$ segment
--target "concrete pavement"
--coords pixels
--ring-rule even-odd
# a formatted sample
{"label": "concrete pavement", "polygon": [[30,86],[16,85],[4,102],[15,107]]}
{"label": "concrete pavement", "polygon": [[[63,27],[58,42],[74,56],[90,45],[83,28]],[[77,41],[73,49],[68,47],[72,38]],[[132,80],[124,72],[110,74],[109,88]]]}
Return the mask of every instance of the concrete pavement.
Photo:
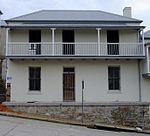
{"label": "concrete pavement", "polygon": [[43,136],[41,135],[46,136],[149,136],[146,134],[134,133],[122,132],[104,131],[103,130],[91,129],[85,127],[69,125],[60,124],[34,120],[24,119],[17,118],[13,117],[0,116],[0,136]]}

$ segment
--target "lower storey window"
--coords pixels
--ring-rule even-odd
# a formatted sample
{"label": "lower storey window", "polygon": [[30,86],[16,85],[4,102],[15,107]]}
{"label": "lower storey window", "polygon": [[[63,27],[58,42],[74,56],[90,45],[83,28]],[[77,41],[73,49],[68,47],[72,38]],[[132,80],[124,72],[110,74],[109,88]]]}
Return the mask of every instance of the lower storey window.
{"label": "lower storey window", "polygon": [[32,91],[40,91],[41,87],[41,68],[39,67],[29,67],[29,90]]}
{"label": "lower storey window", "polygon": [[120,67],[118,66],[109,66],[108,69],[108,86],[109,90],[120,90]]}

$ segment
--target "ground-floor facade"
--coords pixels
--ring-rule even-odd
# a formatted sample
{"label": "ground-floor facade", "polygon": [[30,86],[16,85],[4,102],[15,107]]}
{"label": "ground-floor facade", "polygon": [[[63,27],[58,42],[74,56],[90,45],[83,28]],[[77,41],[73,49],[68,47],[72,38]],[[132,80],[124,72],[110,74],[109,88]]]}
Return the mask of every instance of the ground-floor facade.
{"label": "ground-floor facade", "polygon": [[[142,101],[149,101],[150,95],[150,79],[144,79],[141,73],[139,74],[139,69],[137,60],[12,60],[7,60],[7,76],[8,77],[7,83],[11,83],[11,101],[24,102],[34,101],[47,102],[57,102],[70,101],[81,102],[82,98],[82,82],[84,81],[84,102],[119,101],[139,101],[141,96]],[[139,75],[140,75],[141,80],[139,80]]]}

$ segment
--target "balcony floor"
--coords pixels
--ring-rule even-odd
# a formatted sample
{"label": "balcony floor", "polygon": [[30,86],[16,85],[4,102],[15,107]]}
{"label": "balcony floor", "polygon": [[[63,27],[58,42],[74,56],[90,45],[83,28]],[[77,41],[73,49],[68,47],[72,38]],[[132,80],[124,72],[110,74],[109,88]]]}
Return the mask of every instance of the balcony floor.
{"label": "balcony floor", "polygon": [[145,59],[145,56],[122,56],[118,55],[117,57],[117,55],[101,56],[71,56],[73,55],[67,56],[69,55],[65,56],[44,56],[38,55],[40,56],[7,56],[5,57],[11,60],[32,60],[30,59],[34,60],[32,59],[37,60],[44,60],[42,59],[46,60],[59,59],[61,60],[62,58],[62,60],[65,59],[73,60],[74,58],[74,60],[79,59],[77,60],[82,59],[87,60],[92,59],[90,60],[95,59],[104,59],[102,60],[109,59]]}

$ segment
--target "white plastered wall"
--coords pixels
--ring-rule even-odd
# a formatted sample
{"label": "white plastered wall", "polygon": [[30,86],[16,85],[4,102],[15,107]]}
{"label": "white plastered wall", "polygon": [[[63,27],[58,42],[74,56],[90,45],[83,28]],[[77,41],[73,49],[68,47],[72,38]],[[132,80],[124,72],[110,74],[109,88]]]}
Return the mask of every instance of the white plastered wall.
{"label": "white plastered wall", "polygon": [[[75,42],[95,42],[95,44],[98,40],[97,36],[97,32],[96,28],[94,29],[76,29],[74,30],[75,34]],[[29,42],[29,30],[19,29],[13,29],[9,31],[9,42]],[[120,42],[125,43],[137,43],[138,41],[137,31],[135,30],[119,30],[119,36]],[[52,33],[51,29],[42,29],[41,32],[41,42],[51,42],[52,37]],[[62,42],[62,29],[56,29],[55,32],[55,42]],[[105,43],[107,42],[107,30],[102,30],[104,29],[100,30],[100,42]]]}
{"label": "white plastered wall", "polygon": [[[90,60],[67,60],[65,61],[61,60],[29,61],[8,61],[9,67],[8,76],[12,76],[11,85],[12,83],[11,97],[11,101],[41,101],[46,102],[59,101],[63,101],[63,80],[62,82],[63,76],[63,67],[75,67],[75,93],[76,101],[79,102],[81,101],[81,81],[84,80],[85,82],[84,100],[87,102],[113,101],[138,101],[139,98],[138,77],[137,61],[127,60],[118,61],[112,60],[113,61],[94,60],[96,61]],[[41,66],[41,93],[30,93],[28,89],[28,68],[31,66]],[[108,91],[108,66],[111,65],[120,66],[121,70],[121,91]]]}
{"label": "white plastered wall", "polygon": [[[8,35],[9,39],[9,42],[29,42],[29,30],[21,29],[11,29],[13,30],[9,30],[9,37]],[[41,42],[51,42],[51,32],[52,34],[51,29],[42,29],[41,32]]]}
{"label": "white plastered wall", "polygon": [[119,30],[119,36],[120,42],[125,43],[138,43],[138,31],[136,30]]}

